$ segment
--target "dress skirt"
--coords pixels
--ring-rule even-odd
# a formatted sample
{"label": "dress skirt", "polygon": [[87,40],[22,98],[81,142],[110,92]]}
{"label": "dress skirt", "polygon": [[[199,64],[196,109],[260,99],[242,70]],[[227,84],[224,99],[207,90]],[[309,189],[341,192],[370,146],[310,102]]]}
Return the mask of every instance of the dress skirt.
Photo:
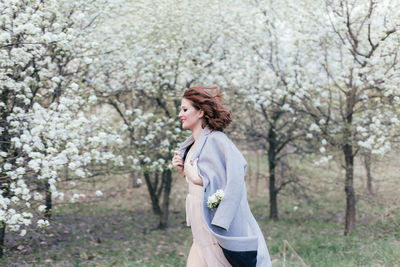
{"label": "dress skirt", "polygon": [[192,267],[196,266],[219,267],[232,267],[225,257],[221,248],[218,244],[215,238],[211,233],[204,221],[202,210],[203,187],[195,184],[188,179],[189,192],[186,198],[186,218],[188,226],[191,226],[193,237],[193,244],[190,251],[188,259],[187,266]]}

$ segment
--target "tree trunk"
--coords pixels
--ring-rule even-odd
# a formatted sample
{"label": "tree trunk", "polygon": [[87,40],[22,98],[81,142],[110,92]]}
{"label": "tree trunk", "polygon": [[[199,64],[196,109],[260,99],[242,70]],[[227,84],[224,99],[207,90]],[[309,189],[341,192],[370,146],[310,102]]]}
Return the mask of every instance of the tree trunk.
{"label": "tree trunk", "polygon": [[345,182],[346,204],[345,227],[344,235],[347,235],[355,230],[355,224],[356,208],[355,210],[356,205],[355,194],[353,185],[354,169],[354,157],[351,144],[348,143],[344,145],[343,150],[345,158]]}
{"label": "tree trunk", "polygon": [[372,186],[372,182],[371,165],[371,152],[365,152],[363,156],[364,156],[364,165],[366,170],[367,178],[367,189],[370,195],[373,195]]}
{"label": "tree trunk", "polygon": [[45,188],[45,196],[46,194],[45,203],[46,207],[45,212],[45,218],[50,219],[51,219],[52,211],[52,195],[50,189],[50,184],[47,182],[46,181]]}
{"label": "tree trunk", "polygon": [[352,141],[353,143],[352,120],[352,115],[354,111],[355,99],[355,95],[356,91],[353,87],[352,90],[348,91],[346,101],[346,125],[344,129],[344,140],[343,151],[345,159],[345,183],[346,205],[345,222],[345,226],[344,235],[347,235],[355,230],[356,204],[355,193],[353,184],[354,180],[354,157],[353,148]]}
{"label": "tree trunk", "polygon": [[[3,130],[0,136],[0,147],[2,151],[9,151],[11,144],[11,137],[8,131],[7,117],[9,113],[7,108],[0,107],[0,112],[1,116],[0,121],[0,126]],[[3,253],[4,246],[6,225],[5,221],[0,221],[0,258],[2,258],[4,254]],[[0,187],[2,196],[8,199],[10,191],[10,181],[4,181]],[[9,91],[8,89],[2,88],[1,95],[0,95],[2,103],[8,103]],[[5,173],[0,173],[1,177],[6,177]]]}
{"label": "tree trunk", "polygon": [[5,231],[6,225],[4,221],[2,222],[0,222],[0,258],[2,258],[4,254],[3,253],[4,245]]}
{"label": "tree trunk", "polygon": [[[4,248],[5,235],[6,223],[5,221],[1,221],[0,224],[0,258],[2,258],[4,254],[3,252]],[[2,188],[1,188],[3,193],[2,194],[3,197],[8,197],[10,191],[8,183],[7,185],[2,186]]]}
{"label": "tree trunk", "polygon": [[[1,259],[4,255],[4,245],[6,229],[6,223],[5,221],[1,221],[0,224],[0,257]],[[4,198],[8,198],[10,193],[10,188],[8,183],[1,187],[2,195]]]}
{"label": "tree trunk", "polygon": [[159,203],[159,199],[157,195],[156,188],[154,188],[151,182],[150,173],[146,171],[143,172],[143,173],[148,190],[151,200],[153,211],[155,214],[160,215],[162,214],[161,209]]}
{"label": "tree trunk", "polygon": [[161,184],[165,185],[163,187],[163,201],[162,208],[159,225],[158,228],[162,229],[166,228],[168,223],[169,207],[169,198],[171,189],[172,179],[172,175],[171,170],[164,170],[162,174],[162,179],[165,181]]}
{"label": "tree trunk", "polygon": [[[278,215],[277,196],[277,192],[275,188],[275,170],[273,167],[269,172],[269,182],[270,202],[270,219],[278,220]],[[272,167],[271,161],[269,166]]]}
{"label": "tree trunk", "polygon": [[275,151],[276,141],[276,135],[273,129],[271,128],[268,135],[269,139],[268,141],[269,143],[268,157],[269,169],[269,184],[270,206],[270,219],[278,220],[278,210],[277,199],[278,191],[276,188],[276,178],[275,174],[276,166],[276,155]]}
{"label": "tree trunk", "polygon": [[258,189],[260,174],[260,154],[258,150],[257,151],[257,159],[256,176],[255,192],[256,198],[258,195]]}

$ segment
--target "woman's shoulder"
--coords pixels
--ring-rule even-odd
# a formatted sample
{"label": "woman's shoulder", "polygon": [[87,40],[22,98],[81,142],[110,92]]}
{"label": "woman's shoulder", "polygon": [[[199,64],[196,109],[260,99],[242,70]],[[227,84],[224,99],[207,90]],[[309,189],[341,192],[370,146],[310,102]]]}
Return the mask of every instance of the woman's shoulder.
{"label": "woman's shoulder", "polygon": [[225,150],[231,150],[229,151],[236,150],[234,151],[238,150],[236,146],[228,136],[224,132],[214,130],[216,131],[212,131],[209,135],[210,143],[212,146],[218,147]]}
{"label": "woman's shoulder", "polygon": [[231,141],[227,135],[224,132],[216,130],[214,130],[210,132],[209,137],[211,140],[215,141],[231,143]]}
{"label": "woman's shoulder", "polygon": [[227,135],[224,132],[220,131],[212,131],[209,135],[207,143],[208,143],[208,148],[209,152],[213,152],[223,156],[225,158],[241,158],[245,161],[244,157],[243,156],[240,151]]}

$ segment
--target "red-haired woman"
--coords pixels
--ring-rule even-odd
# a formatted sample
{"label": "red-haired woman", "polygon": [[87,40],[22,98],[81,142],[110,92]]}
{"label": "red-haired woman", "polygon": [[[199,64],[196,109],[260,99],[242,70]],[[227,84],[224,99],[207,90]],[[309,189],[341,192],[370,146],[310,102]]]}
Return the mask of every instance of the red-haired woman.
{"label": "red-haired woman", "polygon": [[192,227],[193,243],[187,261],[187,266],[271,266],[269,253],[262,233],[249,207],[244,179],[247,163],[238,149],[222,131],[231,123],[230,113],[222,104],[222,96],[217,87],[196,86],[186,90],[183,96],[179,115],[183,128],[192,130],[192,135],[185,140],[175,152],[173,160],[173,165],[182,176],[186,177],[189,187],[189,192],[186,199],[186,214],[187,224]]}

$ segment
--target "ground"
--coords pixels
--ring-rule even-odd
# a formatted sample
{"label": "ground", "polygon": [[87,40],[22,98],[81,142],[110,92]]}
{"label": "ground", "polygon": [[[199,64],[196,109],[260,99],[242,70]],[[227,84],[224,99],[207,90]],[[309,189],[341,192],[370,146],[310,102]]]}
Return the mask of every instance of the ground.
{"label": "ground", "polygon": [[[360,162],[356,163],[355,187],[357,194],[357,212],[356,231],[349,236],[343,236],[345,199],[343,187],[344,173],[337,164],[333,163],[315,167],[309,160],[294,159],[290,161],[305,186],[307,197],[295,190],[289,188],[283,191],[279,198],[280,219],[276,221],[268,220],[268,192],[265,178],[261,178],[256,186],[254,153],[250,153],[245,155],[249,163],[249,174],[246,178],[250,206],[265,236],[274,266],[302,266],[302,260],[308,266],[400,266],[400,212],[398,206],[400,198],[400,167],[396,155],[387,156],[374,165],[374,181],[375,195],[371,196],[365,190],[364,171]],[[157,229],[158,217],[152,213],[145,185],[135,188],[126,176],[115,176],[95,185],[97,189],[101,188],[105,195],[93,202],[85,203],[79,202],[72,205],[56,205],[51,224],[48,228],[30,231],[24,238],[7,232],[5,256],[0,262],[0,266],[185,266],[186,260],[191,244],[191,230],[186,226],[184,204],[187,189],[185,181],[176,176],[174,182],[171,197],[169,224],[166,230]],[[261,167],[261,171],[266,172],[265,167]]]}

